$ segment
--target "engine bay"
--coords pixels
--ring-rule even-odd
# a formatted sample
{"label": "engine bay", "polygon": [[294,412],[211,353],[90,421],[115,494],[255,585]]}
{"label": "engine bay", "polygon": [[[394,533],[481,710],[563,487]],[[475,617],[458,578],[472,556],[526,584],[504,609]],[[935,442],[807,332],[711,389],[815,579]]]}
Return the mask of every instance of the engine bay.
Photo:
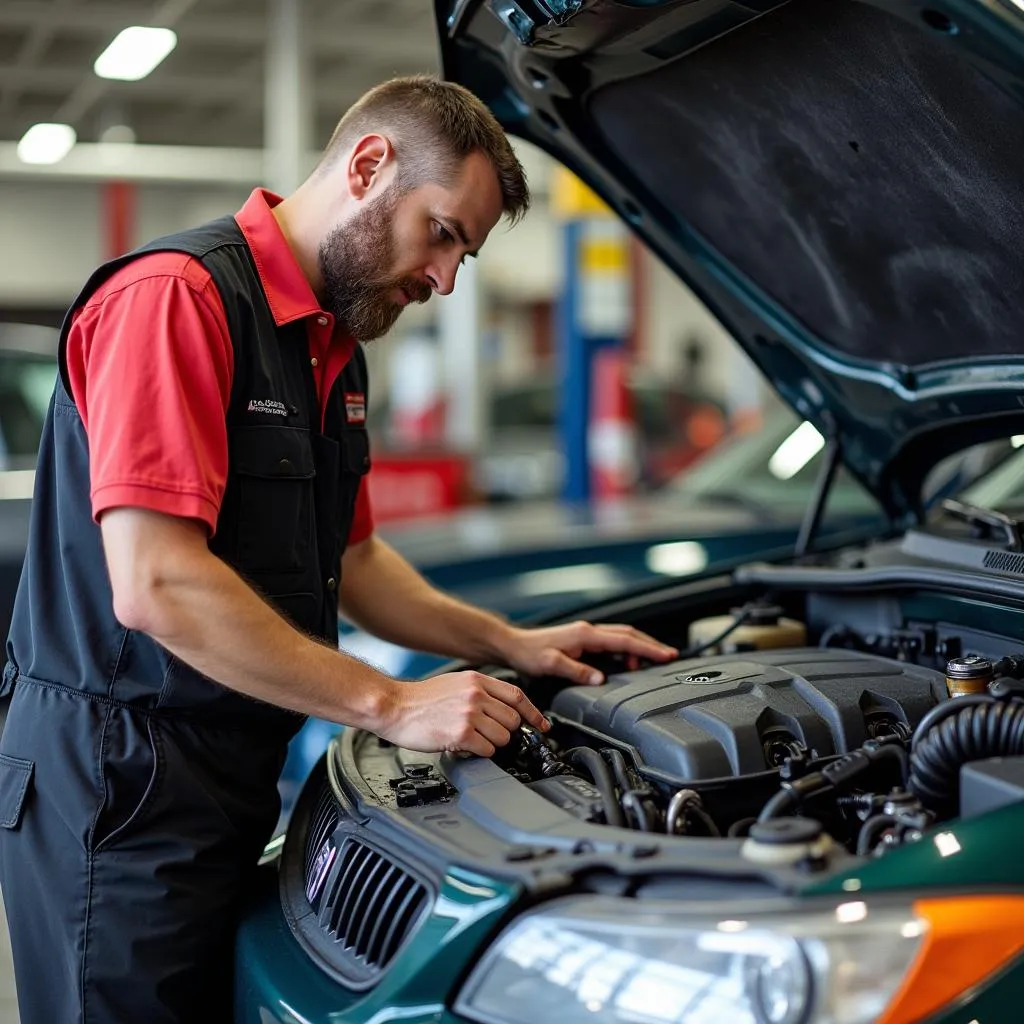
{"label": "engine bay", "polygon": [[1024,655],[975,649],[978,637],[935,628],[858,629],[856,609],[836,626],[820,624],[829,602],[810,606],[819,622],[807,626],[771,602],[756,599],[728,613],[691,621],[683,658],[669,665],[620,665],[600,687],[564,686],[553,689],[542,705],[553,727],[545,736],[525,725],[493,761],[524,785],[579,820],[663,835],[744,839],[747,858],[772,863],[816,856],[827,842],[864,857],[918,839],[933,824],[1024,798]]}

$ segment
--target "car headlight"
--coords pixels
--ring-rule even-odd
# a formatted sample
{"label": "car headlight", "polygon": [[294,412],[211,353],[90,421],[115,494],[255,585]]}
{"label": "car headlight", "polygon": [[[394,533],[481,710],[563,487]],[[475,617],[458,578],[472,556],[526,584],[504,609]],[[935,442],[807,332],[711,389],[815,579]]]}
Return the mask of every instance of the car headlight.
{"label": "car headlight", "polygon": [[656,903],[601,897],[579,897],[555,901],[512,922],[489,949],[461,991],[456,1009],[467,1017],[490,1024],[536,1024],[541,1021],[575,1024],[861,1024],[877,1020],[899,987],[914,960],[928,925],[907,906],[870,908],[859,902],[808,912],[764,911],[733,919],[709,913],[707,906],[660,901]]}

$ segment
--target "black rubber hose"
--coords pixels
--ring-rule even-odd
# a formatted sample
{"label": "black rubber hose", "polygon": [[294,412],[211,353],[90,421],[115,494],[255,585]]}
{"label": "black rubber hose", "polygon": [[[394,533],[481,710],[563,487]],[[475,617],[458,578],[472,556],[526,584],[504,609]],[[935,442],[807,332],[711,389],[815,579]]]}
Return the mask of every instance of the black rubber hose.
{"label": "black rubber hose", "polygon": [[776,793],[764,806],[757,820],[763,822],[782,816],[797,807],[799,800],[797,793],[793,789],[785,788]]}
{"label": "black rubber hose", "polygon": [[887,828],[897,824],[896,818],[890,815],[880,814],[869,818],[864,823],[859,831],[856,851],[858,856],[865,856],[869,854],[879,835]]}
{"label": "black rubber hose", "polygon": [[707,812],[691,803],[686,806],[685,813],[690,814],[697,818],[704,826],[710,836],[717,838],[721,838],[721,831]]}
{"label": "black rubber hose", "polygon": [[912,750],[936,724],[948,716],[956,714],[968,707],[991,703],[993,698],[987,694],[974,694],[961,697],[944,700],[926,713],[917,726],[912,737]]}
{"label": "black rubber hose", "polygon": [[901,784],[906,785],[909,771],[909,756],[902,742],[898,743],[888,743],[877,748],[872,755],[872,760],[876,761],[881,758],[893,758],[899,762]]}
{"label": "black rubber hose", "polygon": [[607,824],[619,827],[627,827],[624,814],[616,796],[614,779],[606,761],[595,751],[586,747],[575,747],[566,752],[565,760],[584,768],[590,775],[600,794]]}
{"label": "black rubber hose", "polygon": [[638,829],[647,832],[656,831],[657,807],[650,798],[654,795],[647,782],[629,768],[625,756],[617,748],[602,748],[601,753],[612,766],[617,786],[621,792],[620,803],[627,817],[631,814],[635,820]]}
{"label": "black rubber hose", "polygon": [[614,772],[616,784],[623,793],[634,790],[636,786],[629,776],[627,765],[624,755],[618,750],[614,748],[604,748],[601,752],[611,765]]}
{"label": "black rubber hose", "polygon": [[622,794],[622,807],[630,811],[636,819],[638,830],[645,832],[651,832],[655,831],[648,808],[645,806],[645,802],[640,799],[635,791],[629,790]]}
{"label": "black rubber hose", "polygon": [[916,731],[911,755],[909,788],[925,807],[942,816],[957,812],[959,799],[959,771],[965,763],[989,758],[1024,755],[1024,702],[1003,702],[986,695],[950,699],[927,714]]}
{"label": "black rubber hose", "polygon": [[787,814],[802,804],[804,800],[835,789],[843,790],[881,759],[896,759],[900,765],[901,782],[906,783],[908,772],[908,758],[902,743],[873,740],[861,747],[831,762],[820,771],[813,772],[787,784],[766,803],[758,818],[758,822],[764,822]]}

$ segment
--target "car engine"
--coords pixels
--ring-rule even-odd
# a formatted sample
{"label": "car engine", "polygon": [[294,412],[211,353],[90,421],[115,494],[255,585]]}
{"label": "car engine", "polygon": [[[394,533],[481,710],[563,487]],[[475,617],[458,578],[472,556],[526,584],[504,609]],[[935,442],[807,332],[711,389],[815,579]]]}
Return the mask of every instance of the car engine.
{"label": "car engine", "polygon": [[[782,618],[780,609],[761,605],[691,626],[691,648],[679,662],[613,671],[601,687],[569,686],[553,692],[547,714],[554,727],[547,736],[522,726],[519,739],[497,753],[495,761],[533,790],[582,820],[650,832],[732,838],[751,837],[770,844],[772,831],[812,823],[854,853],[867,854],[919,838],[926,828],[961,811],[960,768],[988,758],[1024,754],[1024,658],[1016,654],[993,661],[980,656],[950,658],[944,670],[870,650],[850,649],[848,634],[838,637],[844,646],[786,646],[803,637],[801,624]],[[974,779],[971,799],[983,802],[1015,781]]]}

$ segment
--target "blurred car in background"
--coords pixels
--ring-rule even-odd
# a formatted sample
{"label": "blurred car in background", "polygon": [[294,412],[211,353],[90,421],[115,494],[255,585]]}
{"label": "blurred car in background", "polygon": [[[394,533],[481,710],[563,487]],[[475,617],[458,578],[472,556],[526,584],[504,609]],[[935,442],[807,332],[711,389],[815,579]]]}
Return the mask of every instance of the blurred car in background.
{"label": "blurred car in background", "polygon": [[[565,458],[559,447],[559,385],[552,377],[512,384],[502,383],[491,391],[487,408],[486,448],[472,459],[468,475],[468,490],[487,502],[556,498],[561,493],[565,472]],[[635,368],[629,375],[626,384],[635,430],[638,490],[656,489],[715,446],[727,432],[726,412],[718,401],[698,393],[689,383],[666,383],[647,371]],[[403,446],[396,443],[390,426],[391,408],[386,396],[370,408],[368,426],[377,443],[377,450],[402,450]]]}
{"label": "blurred car in background", "polygon": [[[477,491],[489,501],[558,497],[565,477],[565,459],[558,445],[559,390],[555,380],[543,380],[498,388],[491,398],[488,447],[476,460],[472,479]],[[689,389],[660,381],[648,373],[633,372],[626,383],[634,420],[638,457],[637,482],[640,489],[654,489],[710,450],[726,433],[725,409],[709,398],[695,399]],[[696,416],[717,426],[717,430],[690,431],[689,425]]]}
{"label": "blurred car in background", "polygon": [[28,537],[30,503],[34,481],[34,470],[40,437],[56,374],[56,356],[59,333],[54,328],[20,323],[0,323],[0,631],[5,641]]}

